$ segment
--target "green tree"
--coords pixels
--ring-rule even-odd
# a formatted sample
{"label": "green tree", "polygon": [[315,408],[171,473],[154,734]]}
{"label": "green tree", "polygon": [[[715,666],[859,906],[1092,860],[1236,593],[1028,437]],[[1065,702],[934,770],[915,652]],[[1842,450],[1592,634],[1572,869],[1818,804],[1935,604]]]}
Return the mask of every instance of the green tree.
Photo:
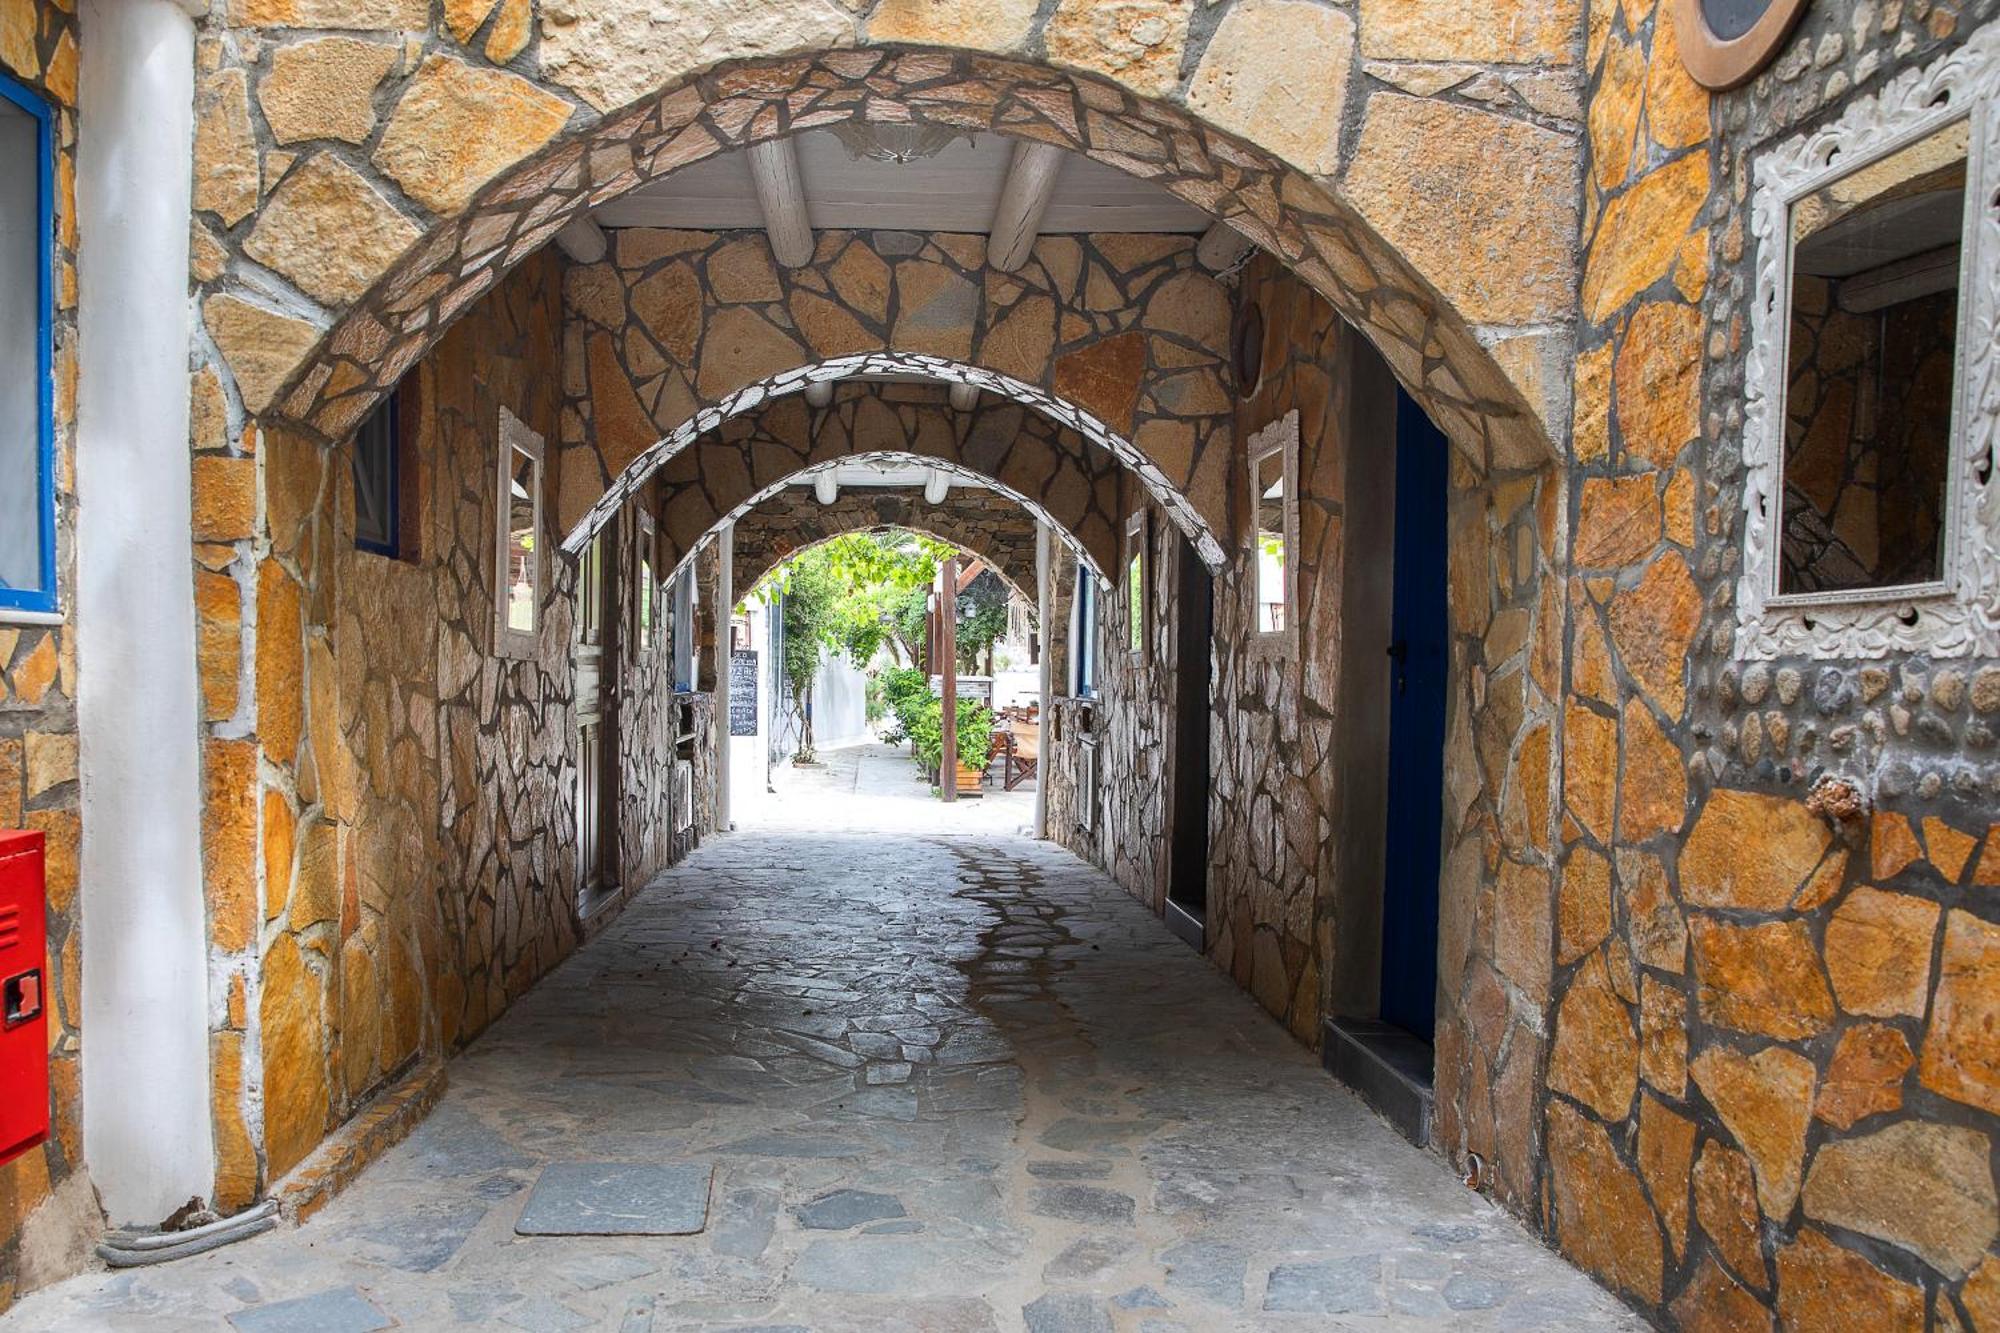
{"label": "green tree", "polygon": [[955,642],[960,671],[970,674],[978,674],[980,654],[986,654],[986,674],[993,674],[995,644],[1007,631],[1008,588],[993,570],[987,568],[958,594]]}
{"label": "green tree", "polygon": [[838,647],[839,604],[841,588],[827,560],[814,548],[789,562],[778,603],[782,629],[782,664],[795,708],[801,721],[800,741],[794,762],[811,764],[816,758],[810,701],[823,648]]}
{"label": "green tree", "polygon": [[[782,662],[794,706],[801,719],[801,741],[796,759],[809,764],[815,757],[810,709],[813,685],[823,651],[844,652],[857,666],[866,667],[884,646],[915,664],[924,635],[924,599],[942,561],[957,552],[953,547],[905,529],[893,528],[838,536],[795,554],[762,579],[752,595],[779,607],[784,643]],[[913,634],[907,611],[913,602],[916,609]]]}

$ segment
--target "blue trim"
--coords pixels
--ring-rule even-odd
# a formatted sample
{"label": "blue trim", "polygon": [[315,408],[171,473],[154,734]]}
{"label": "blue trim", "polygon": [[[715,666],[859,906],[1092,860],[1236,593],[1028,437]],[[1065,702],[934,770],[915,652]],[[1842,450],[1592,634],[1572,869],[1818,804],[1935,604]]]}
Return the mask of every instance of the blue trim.
{"label": "blue trim", "polygon": [[41,586],[35,590],[0,587],[0,608],[46,612],[58,610],[56,579],[55,464],[52,355],[53,351],[54,127],[51,106],[26,86],[0,74],[0,96],[32,117],[37,123],[38,238],[37,243],[37,358],[39,434],[37,464],[41,538]]}

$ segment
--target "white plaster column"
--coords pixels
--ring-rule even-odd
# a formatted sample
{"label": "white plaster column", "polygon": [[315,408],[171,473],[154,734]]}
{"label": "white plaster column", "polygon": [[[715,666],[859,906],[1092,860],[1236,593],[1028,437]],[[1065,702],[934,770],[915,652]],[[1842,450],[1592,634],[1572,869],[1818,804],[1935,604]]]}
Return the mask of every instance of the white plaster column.
{"label": "white plaster column", "polygon": [[79,228],[79,362],[76,464],[78,505],[76,626],[81,797],[83,1132],[85,1161],[113,1224],[156,1224],[192,1196],[211,1197],[214,1161],[209,1099],[205,918],[200,850],[200,777],[191,542],[189,239],[195,58],[192,20],[174,0],[83,0],[77,198]]}
{"label": "white plaster column", "polygon": [[729,719],[729,693],[731,660],[730,627],[733,608],[733,520],[722,524],[717,536],[718,574],[717,604],[714,613],[716,629],[714,711],[718,743],[717,772],[717,832],[728,832],[731,828],[731,741]]}
{"label": "white plaster column", "polygon": [[1048,523],[1037,521],[1036,556],[1038,606],[1037,623],[1041,639],[1039,659],[1039,692],[1040,738],[1034,811],[1035,837],[1042,839],[1048,838],[1046,792],[1048,768],[1048,739],[1052,730],[1052,654],[1053,628],[1050,622],[1052,606],[1052,533]]}

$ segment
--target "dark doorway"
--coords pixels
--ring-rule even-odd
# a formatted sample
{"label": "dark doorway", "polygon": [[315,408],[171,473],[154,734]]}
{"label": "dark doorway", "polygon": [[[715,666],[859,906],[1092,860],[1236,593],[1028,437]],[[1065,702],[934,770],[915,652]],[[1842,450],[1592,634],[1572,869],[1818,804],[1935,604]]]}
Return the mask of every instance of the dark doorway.
{"label": "dark doorway", "polygon": [[587,545],[580,560],[577,621],[574,650],[578,739],[577,826],[582,909],[586,915],[620,888],[620,865],[618,720],[618,665],[621,648],[619,521],[608,522]]}
{"label": "dark doorway", "polygon": [[1380,1003],[1380,1019],[1428,1041],[1434,1033],[1438,937],[1438,902],[1442,833],[1443,753],[1449,660],[1446,552],[1449,446],[1444,436],[1406,394],[1398,392],[1389,744]]}
{"label": "dark doorway", "polygon": [[1198,949],[1205,947],[1205,917],[1209,836],[1208,813],[1210,778],[1210,692],[1213,601],[1212,576],[1192,544],[1177,534],[1174,543],[1177,554],[1177,612],[1175,628],[1175,745],[1173,761],[1172,826],[1167,911],[1168,924]]}

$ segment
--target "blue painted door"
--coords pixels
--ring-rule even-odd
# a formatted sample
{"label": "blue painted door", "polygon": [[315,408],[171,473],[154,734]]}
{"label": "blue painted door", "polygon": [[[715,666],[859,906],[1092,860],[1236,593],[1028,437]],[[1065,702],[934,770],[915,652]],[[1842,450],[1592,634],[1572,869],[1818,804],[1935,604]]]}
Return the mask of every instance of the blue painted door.
{"label": "blue painted door", "polygon": [[1442,771],[1449,658],[1446,555],[1449,446],[1443,435],[1405,393],[1398,391],[1388,784],[1380,1018],[1429,1041],[1434,1030],[1442,819]]}

